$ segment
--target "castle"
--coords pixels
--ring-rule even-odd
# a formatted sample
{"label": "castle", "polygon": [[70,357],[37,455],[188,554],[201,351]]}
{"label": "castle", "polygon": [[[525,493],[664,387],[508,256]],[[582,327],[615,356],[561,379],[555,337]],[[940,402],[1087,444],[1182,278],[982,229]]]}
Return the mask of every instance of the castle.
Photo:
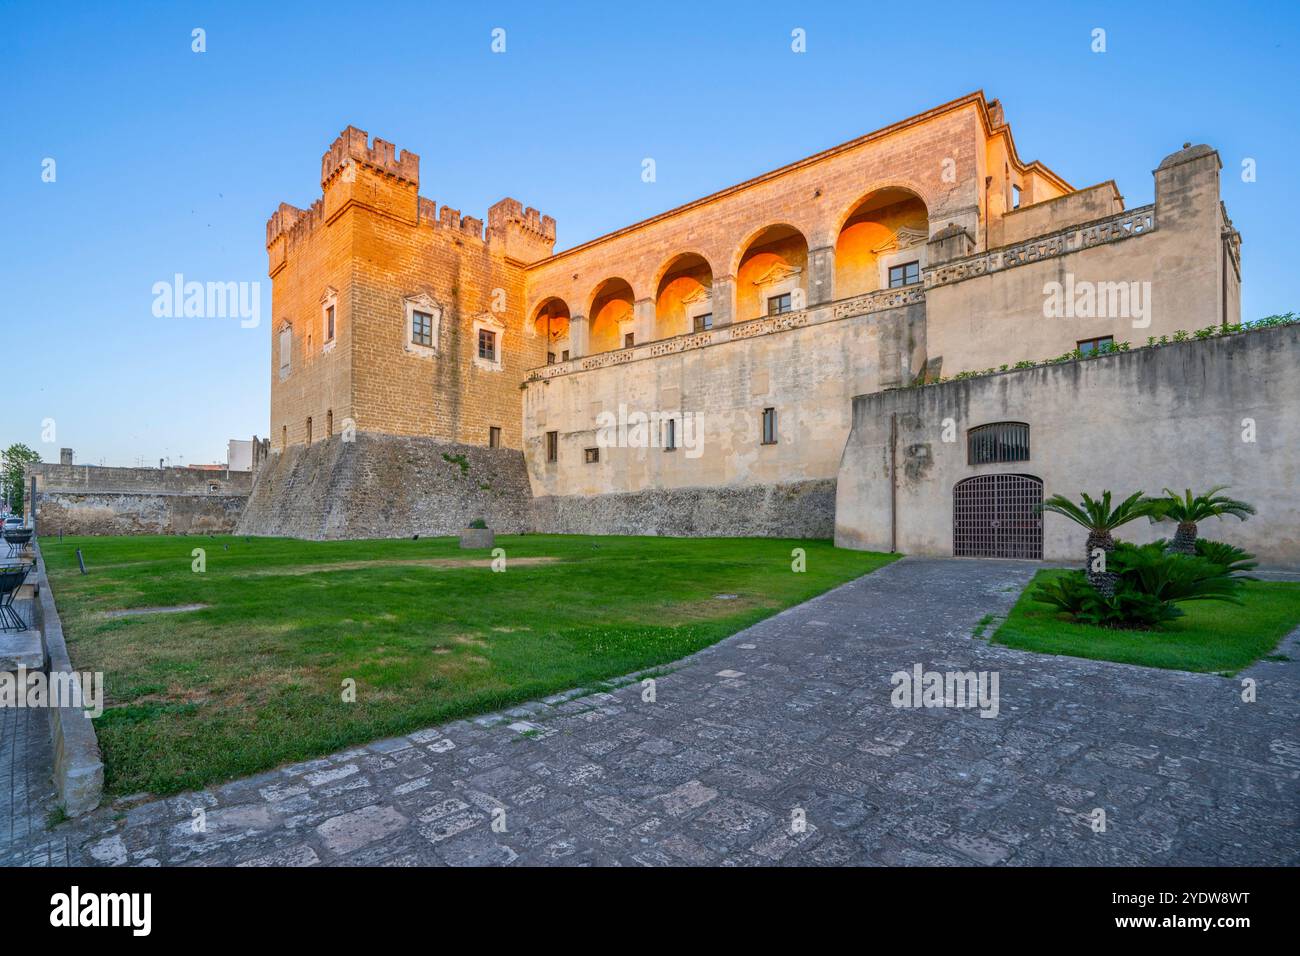
{"label": "castle", "polygon": [[[304,210],[282,203],[266,225],[272,294],[271,460],[259,473],[241,530],[322,537],[448,532],[481,515],[504,531],[818,536],[856,547],[1037,557],[1074,553],[1064,528],[1044,530],[1037,511],[1050,442],[1121,445],[1131,437],[1150,466],[1132,477],[1150,488],[1234,482],[1235,494],[1280,477],[1226,444],[1213,473],[1188,473],[1187,449],[1141,433],[1142,414],[1101,422],[1088,412],[1108,395],[1151,396],[1136,379],[1152,375],[1180,393],[1158,401],[1179,416],[1244,416],[1241,397],[1169,380],[1171,364],[1191,362],[1213,379],[1208,353],[1242,347],[1266,366],[1261,347],[1216,341],[1185,359],[1180,345],[1143,349],[1200,328],[1235,329],[1240,321],[1240,239],[1219,197],[1220,156],[1208,146],[1186,146],[1158,164],[1152,202],[1128,208],[1113,181],[1076,189],[1042,163],[1021,159],[1000,103],[977,92],[556,254],[554,219],[507,197],[489,208],[486,223],[420,195],[420,157],[349,126],[321,159],[321,197]],[[1111,477],[1088,455],[1048,493],[1123,484],[1132,460]],[[1026,366],[1069,353],[1073,360],[1045,368]],[[1295,506],[1280,502],[1286,527],[1296,524]]]}

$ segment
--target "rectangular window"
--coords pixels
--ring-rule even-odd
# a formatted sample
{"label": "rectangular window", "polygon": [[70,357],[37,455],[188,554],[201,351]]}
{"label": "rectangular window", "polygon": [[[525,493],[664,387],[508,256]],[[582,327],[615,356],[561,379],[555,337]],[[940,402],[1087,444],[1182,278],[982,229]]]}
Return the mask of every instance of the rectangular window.
{"label": "rectangular window", "polygon": [[562,351],[561,356],[561,361],[565,362],[569,361],[570,357],[570,351],[566,349]]}
{"label": "rectangular window", "polygon": [[549,464],[558,462],[558,431],[548,431],[546,434],[546,460]]}
{"label": "rectangular window", "polygon": [[1013,209],[1019,209],[1021,205],[1021,189],[1018,185],[1013,185],[1012,188],[1013,195],[1012,206]]}
{"label": "rectangular window", "polygon": [[777,418],[775,408],[763,408],[762,417],[762,444],[769,445],[777,443]]}
{"label": "rectangular window", "polygon": [[499,448],[501,431],[500,427],[494,426],[490,426],[489,431],[489,448]]}
{"label": "rectangular window", "polygon": [[897,288],[916,283],[920,281],[919,268],[919,260],[889,267],[889,288]]}
{"label": "rectangular window", "polygon": [[634,337],[634,333],[629,332],[624,335],[623,346],[626,348],[632,347],[635,343]]}
{"label": "rectangular window", "polygon": [[494,362],[496,361],[496,332],[486,329],[480,329],[478,336],[478,354],[480,358]]}
{"label": "rectangular window", "polygon": [[335,336],[335,306],[331,305],[326,308],[326,341],[332,341]]}
{"label": "rectangular window", "polygon": [[785,293],[780,295],[770,297],[767,301],[768,308],[767,315],[776,315],[786,313],[792,311],[792,297],[790,293]]}
{"label": "rectangular window", "polygon": [[672,418],[668,418],[663,424],[664,428],[663,441],[663,447],[665,451],[673,451],[676,447],[676,420]]}
{"label": "rectangular window", "polygon": [[599,447],[593,447],[584,449],[584,462],[589,464],[592,463],[598,463],[599,459]]}
{"label": "rectangular window", "polygon": [[548,365],[552,365],[556,363],[556,356],[554,352],[547,351],[546,364]]}
{"label": "rectangular window", "polygon": [[1078,341],[1076,344],[1078,351],[1084,355],[1088,355],[1096,352],[1109,349],[1114,343],[1113,336],[1104,336]]}
{"label": "rectangular window", "polygon": [[412,311],[412,322],[411,339],[413,344],[432,348],[432,334],[433,320],[430,314],[418,311]]}
{"label": "rectangular window", "polygon": [[694,332],[700,332],[709,330],[713,327],[712,316],[711,312],[703,314],[696,315],[693,320],[693,328]]}

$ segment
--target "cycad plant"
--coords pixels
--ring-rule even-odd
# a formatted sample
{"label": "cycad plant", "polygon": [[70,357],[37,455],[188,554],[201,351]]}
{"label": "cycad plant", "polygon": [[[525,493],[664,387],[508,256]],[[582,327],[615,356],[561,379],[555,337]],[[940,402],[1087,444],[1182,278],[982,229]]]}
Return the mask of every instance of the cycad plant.
{"label": "cycad plant", "polygon": [[1064,516],[1088,530],[1084,569],[1090,584],[1106,598],[1114,597],[1115,575],[1104,567],[1098,568],[1094,561],[1094,554],[1099,549],[1108,554],[1114,550],[1115,544],[1111,531],[1138,518],[1152,515],[1155,508],[1140,490],[1112,508],[1112,493],[1107,489],[1096,499],[1084,492],[1078,504],[1060,495],[1054,495],[1044,502],[1043,509]]}
{"label": "cycad plant", "polygon": [[1247,503],[1219,493],[1229,486],[1218,485],[1203,493],[1194,495],[1190,488],[1181,496],[1166,487],[1164,498],[1150,499],[1152,520],[1171,520],[1177,522],[1177,529],[1169,550],[1182,554],[1195,555],[1198,532],[1197,523],[1211,517],[1233,516],[1243,521],[1257,510]]}

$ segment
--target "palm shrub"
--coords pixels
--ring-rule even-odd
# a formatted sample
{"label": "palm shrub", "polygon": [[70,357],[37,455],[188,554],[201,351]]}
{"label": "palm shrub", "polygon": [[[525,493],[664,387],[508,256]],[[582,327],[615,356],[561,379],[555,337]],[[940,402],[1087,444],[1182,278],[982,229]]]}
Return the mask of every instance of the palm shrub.
{"label": "palm shrub", "polygon": [[1043,509],[1063,516],[1088,530],[1085,552],[1085,572],[1088,582],[1104,597],[1114,596],[1115,574],[1107,567],[1097,568],[1094,564],[1094,554],[1099,549],[1105,552],[1106,564],[1116,545],[1111,532],[1123,525],[1138,518],[1152,515],[1155,507],[1139,490],[1112,508],[1112,493],[1106,489],[1100,497],[1095,499],[1087,493],[1082,493],[1081,502],[1076,503],[1059,494],[1051,496],[1043,503]]}
{"label": "palm shrub", "polygon": [[1206,557],[1190,556],[1166,550],[1164,541],[1140,546],[1118,541],[1109,556],[1108,571],[1115,576],[1111,594],[1104,594],[1092,586],[1083,572],[1073,571],[1039,585],[1030,593],[1033,599],[1067,612],[1079,623],[1110,628],[1154,629],[1184,614],[1179,604],[1195,600],[1216,600],[1241,604],[1238,592],[1244,578]]}
{"label": "palm shrub", "polygon": [[1244,502],[1219,493],[1229,486],[1218,485],[1201,494],[1194,495],[1191,489],[1186,489],[1185,494],[1181,496],[1169,489],[1164,489],[1165,497],[1149,499],[1152,520],[1170,520],[1178,522],[1171,549],[1182,554],[1195,555],[1199,521],[1212,517],[1234,516],[1243,521],[1256,512],[1253,506]]}
{"label": "palm shrub", "polygon": [[1198,538],[1195,544],[1195,554],[1223,568],[1226,572],[1246,580],[1255,580],[1244,574],[1258,566],[1253,554],[1228,543]]}

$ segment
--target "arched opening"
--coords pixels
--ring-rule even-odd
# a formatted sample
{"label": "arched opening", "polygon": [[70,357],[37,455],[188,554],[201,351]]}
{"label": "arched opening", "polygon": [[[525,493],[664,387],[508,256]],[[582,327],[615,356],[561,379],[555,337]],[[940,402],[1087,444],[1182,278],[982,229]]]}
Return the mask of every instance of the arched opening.
{"label": "arched opening", "polygon": [[625,347],[628,337],[633,331],[634,297],[630,284],[621,278],[610,278],[601,283],[594,294],[588,314],[589,326],[589,352],[593,354]]}
{"label": "arched opening", "polygon": [[954,555],[960,557],[1016,558],[1042,560],[1043,536],[1042,515],[1043,483],[1039,477],[1021,474],[989,474],[966,479],[953,486],[953,527]]}
{"label": "arched opening", "polygon": [[801,310],[806,305],[808,250],[807,241],[800,231],[789,225],[780,224],[767,227],[753,236],[745,246],[736,270],[736,316],[738,321]]}
{"label": "arched opening", "polygon": [[712,328],[713,309],[712,296],[712,269],[700,254],[686,253],[677,256],[669,262],[657,287],[655,305],[655,338],[660,339]]}
{"label": "arched opening", "polygon": [[542,338],[546,344],[546,364],[554,364],[559,361],[563,361],[570,349],[569,339],[570,311],[566,303],[557,297],[552,297],[543,301],[534,312],[533,327],[535,334]]}
{"label": "arched opening", "polygon": [[923,201],[915,194],[903,188],[889,187],[872,192],[858,203],[846,218],[837,238],[835,256],[834,297],[839,299],[887,288],[899,288],[920,282],[920,270],[925,264],[925,250],[929,235],[928,211]]}

